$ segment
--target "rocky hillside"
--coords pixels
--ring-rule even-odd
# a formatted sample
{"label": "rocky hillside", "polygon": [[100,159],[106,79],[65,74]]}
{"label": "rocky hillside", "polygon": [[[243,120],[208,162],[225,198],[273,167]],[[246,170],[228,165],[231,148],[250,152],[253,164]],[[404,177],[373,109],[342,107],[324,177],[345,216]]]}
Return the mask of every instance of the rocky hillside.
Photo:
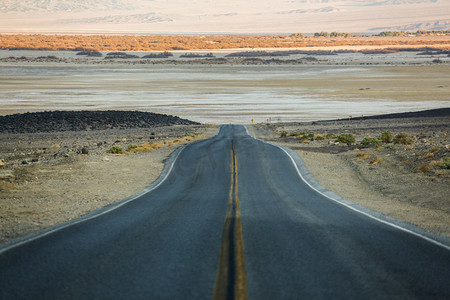
{"label": "rocky hillside", "polygon": [[176,125],[187,125],[200,124],[174,116],[146,112],[132,111],[50,111],[48,112],[42,112],[19,114],[0,116],[0,133],[25,133],[46,132],[69,131],[97,130],[127,128],[139,128],[154,127]]}

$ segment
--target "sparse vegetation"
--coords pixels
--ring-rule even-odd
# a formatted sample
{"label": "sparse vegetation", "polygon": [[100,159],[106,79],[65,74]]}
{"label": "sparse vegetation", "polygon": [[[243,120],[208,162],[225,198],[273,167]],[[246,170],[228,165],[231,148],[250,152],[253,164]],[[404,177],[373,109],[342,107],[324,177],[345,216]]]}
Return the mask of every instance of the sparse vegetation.
{"label": "sparse vegetation", "polygon": [[418,169],[418,170],[422,172],[429,171],[430,169],[429,165],[427,164],[423,164],[419,166]]}
{"label": "sparse vegetation", "polygon": [[382,146],[382,141],[378,138],[366,137],[360,142],[362,146],[363,145],[370,145],[374,147],[374,148],[378,148]]}
{"label": "sparse vegetation", "polygon": [[450,157],[446,157],[443,159],[443,163],[439,165],[439,168],[444,169],[450,169]]}
{"label": "sparse vegetation", "polygon": [[315,140],[319,141],[320,140],[325,140],[326,138],[326,136],[322,135],[317,135],[315,138]]}
{"label": "sparse vegetation", "polygon": [[355,143],[355,138],[353,134],[348,133],[344,133],[337,136],[336,142],[350,144]]}
{"label": "sparse vegetation", "polygon": [[161,58],[163,59],[168,58],[172,56],[173,56],[173,54],[169,52],[165,51],[166,52],[158,53],[154,53],[143,56],[143,58]]}
{"label": "sparse vegetation", "polygon": [[139,58],[139,56],[133,54],[129,54],[122,52],[111,52],[106,55],[105,59],[132,59]]}
{"label": "sparse vegetation", "polygon": [[102,57],[102,53],[98,51],[94,50],[84,50],[79,52],[76,54],[82,56],[97,57]]}
{"label": "sparse vegetation", "polygon": [[383,160],[379,157],[376,157],[374,158],[370,161],[368,165],[374,165],[379,163]]}
{"label": "sparse vegetation", "polygon": [[107,153],[114,154],[123,154],[124,152],[122,148],[123,147],[117,146],[119,145],[115,145],[111,147],[107,152]]}
{"label": "sparse vegetation", "polygon": [[423,159],[428,159],[426,158],[434,157],[434,153],[430,153],[432,152],[425,154],[423,157]]}
{"label": "sparse vegetation", "polygon": [[180,58],[214,58],[215,56],[214,57],[213,53],[202,54],[194,53],[186,53],[181,55],[180,54]]}
{"label": "sparse vegetation", "polygon": [[134,149],[138,148],[138,145],[136,144],[129,144],[127,148],[127,151],[132,151]]}
{"label": "sparse vegetation", "polygon": [[[30,35],[16,34],[0,35],[0,49],[15,50],[65,50],[84,51],[88,49],[98,51],[155,51],[220,49],[253,48],[277,48],[335,46],[356,45],[367,46],[400,44],[429,47],[431,38],[431,43],[438,46],[448,44],[448,31],[423,32],[398,34],[383,33],[378,36],[359,36],[335,32],[329,33],[321,32],[313,36],[304,36],[299,34],[287,35],[248,35],[244,36],[236,35],[214,36],[184,36],[144,35],[140,36],[136,35],[45,35],[36,34]],[[401,51],[418,51],[416,47],[397,49]],[[407,36],[413,34],[417,36],[413,38]],[[164,56],[148,58],[164,58]]]}
{"label": "sparse vegetation", "polygon": [[366,160],[372,157],[371,156],[371,155],[367,153],[363,152],[359,152],[356,156],[356,160],[361,162]]}
{"label": "sparse vegetation", "polygon": [[138,146],[132,149],[131,151],[135,153],[140,152],[150,152],[156,149],[158,149],[162,147],[162,144],[160,143],[151,142],[149,143],[145,143]]}
{"label": "sparse vegetation", "polygon": [[387,130],[384,130],[381,134],[379,138],[382,141],[380,142],[387,143],[391,143],[393,139],[393,137],[391,131]]}
{"label": "sparse vegetation", "polygon": [[393,143],[396,144],[410,145],[414,143],[415,142],[415,138],[406,133],[403,132],[398,134],[393,138]]}
{"label": "sparse vegetation", "polygon": [[305,133],[299,138],[302,140],[312,140],[310,141],[314,140],[314,135],[315,137],[314,133]]}

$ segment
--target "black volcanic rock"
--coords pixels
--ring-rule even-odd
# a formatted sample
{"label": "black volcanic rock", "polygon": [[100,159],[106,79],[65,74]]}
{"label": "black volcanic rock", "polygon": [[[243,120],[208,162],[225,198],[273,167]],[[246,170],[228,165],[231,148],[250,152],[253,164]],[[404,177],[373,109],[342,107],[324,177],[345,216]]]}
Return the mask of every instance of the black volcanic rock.
{"label": "black volcanic rock", "polygon": [[42,112],[19,114],[0,116],[0,133],[26,133],[47,132],[70,131],[100,130],[109,129],[132,128],[144,128],[177,125],[195,125],[200,123],[190,121],[174,116],[146,112],[134,111],[48,111]]}

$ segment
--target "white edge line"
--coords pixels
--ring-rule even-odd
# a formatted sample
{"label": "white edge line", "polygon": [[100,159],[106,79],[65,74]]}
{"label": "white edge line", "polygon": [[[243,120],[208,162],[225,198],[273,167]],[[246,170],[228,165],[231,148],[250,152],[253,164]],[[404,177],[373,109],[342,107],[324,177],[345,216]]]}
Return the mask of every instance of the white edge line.
{"label": "white edge line", "polygon": [[146,188],[141,192],[116,205],[114,205],[110,208],[103,211],[97,214],[95,214],[89,217],[81,217],[77,220],[73,221],[67,221],[67,224],[59,226],[53,229],[31,237],[13,244],[2,249],[0,249],[0,254],[25,244],[41,238],[71,226],[90,220],[94,219],[117,209],[130,202],[135,200],[140,197],[156,189],[167,179],[171,172],[181,152],[186,148],[183,146],[176,155],[167,172],[163,179],[159,183],[154,186],[150,188]]}
{"label": "white edge line", "polygon": [[317,189],[306,180],[301,173],[293,157],[284,149],[281,146],[264,141],[254,137],[250,135],[248,130],[246,126],[244,126],[248,135],[256,140],[260,141],[267,144],[274,146],[280,149],[289,157],[297,172],[302,181],[306,183],[309,187],[321,195],[329,199],[354,211],[364,215],[372,219],[395,228],[416,236],[421,238],[436,245],[440,246],[450,251],[450,247],[440,242],[426,236],[413,231],[398,225],[382,219],[365,212],[359,209],[327,195]]}

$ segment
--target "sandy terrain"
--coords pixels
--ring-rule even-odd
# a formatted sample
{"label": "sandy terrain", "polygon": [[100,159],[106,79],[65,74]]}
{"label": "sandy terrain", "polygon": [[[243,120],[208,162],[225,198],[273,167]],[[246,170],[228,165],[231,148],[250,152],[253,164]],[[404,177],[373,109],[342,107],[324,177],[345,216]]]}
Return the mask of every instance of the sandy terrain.
{"label": "sandy terrain", "polygon": [[[439,167],[450,152],[449,124],[450,116],[435,118],[420,118],[327,122],[279,124],[250,126],[250,132],[259,138],[294,149],[298,153],[313,176],[321,185],[348,200],[373,210],[440,235],[450,237],[450,170]],[[406,145],[389,143],[377,148],[361,145],[362,138],[370,136],[374,137],[379,136],[383,130],[390,130],[394,136],[401,132],[406,132],[416,140],[412,145]],[[296,136],[280,137],[282,131],[290,133],[301,132],[310,133],[326,137],[322,140],[303,140]],[[343,133],[353,133],[357,141],[351,145],[335,143],[336,138],[329,138],[332,134],[337,135]]]}
{"label": "sandy terrain", "polygon": [[[160,175],[166,158],[179,146],[188,142],[185,137],[196,137],[193,141],[201,138],[210,137],[216,134],[218,128],[203,126],[173,126],[158,128],[48,133],[22,134],[0,134],[0,157],[5,166],[0,167],[0,243],[15,237],[79,217],[91,211],[140,192]],[[158,143],[162,148],[149,152],[139,153],[111,154],[106,152],[114,145],[124,148],[131,144],[149,143],[150,142]],[[89,149],[88,154],[81,154],[81,149],[85,147]]]}

